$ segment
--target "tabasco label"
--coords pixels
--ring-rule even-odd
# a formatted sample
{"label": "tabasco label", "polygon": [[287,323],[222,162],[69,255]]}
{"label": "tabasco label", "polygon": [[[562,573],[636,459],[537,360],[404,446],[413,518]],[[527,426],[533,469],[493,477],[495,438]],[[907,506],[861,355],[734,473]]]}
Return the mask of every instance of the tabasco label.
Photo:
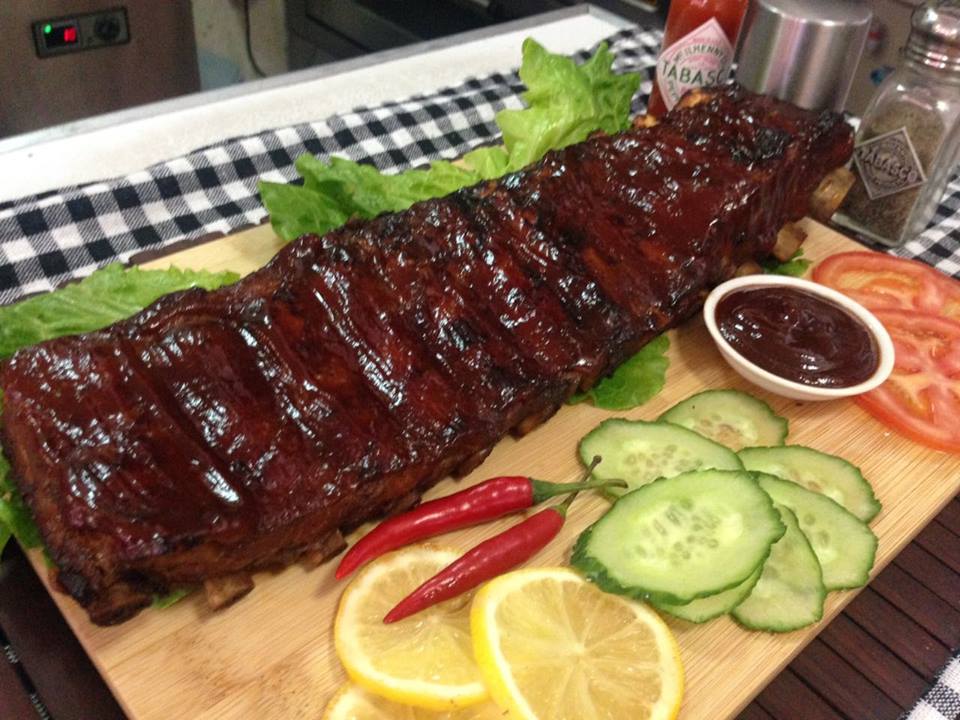
{"label": "tabasco label", "polygon": [[714,17],[678,40],[662,51],[657,64],[657,83],[668,110],[673,108],[687,90],[699,87],[716,84],[725,80],[732,63],[734,50],[723,29]]}
{"label": "tabasco label", "polygon": [[922,185],[926,180],[923,168],[905,127],[869,139],[854,148],[854,162],[871,201]]}

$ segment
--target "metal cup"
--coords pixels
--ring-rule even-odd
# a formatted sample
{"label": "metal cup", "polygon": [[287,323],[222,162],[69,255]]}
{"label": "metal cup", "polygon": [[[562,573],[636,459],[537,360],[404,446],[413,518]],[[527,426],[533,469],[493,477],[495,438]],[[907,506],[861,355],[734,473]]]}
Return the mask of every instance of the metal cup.
{"label": "metal cup", "polygon": [[843,109],[868,35],[872,12],[865,0],[752,0],[745,17],[736,56],[737,67],[736,78],[747,90],[772,95],[810,110],[830,109],[838,111]]}

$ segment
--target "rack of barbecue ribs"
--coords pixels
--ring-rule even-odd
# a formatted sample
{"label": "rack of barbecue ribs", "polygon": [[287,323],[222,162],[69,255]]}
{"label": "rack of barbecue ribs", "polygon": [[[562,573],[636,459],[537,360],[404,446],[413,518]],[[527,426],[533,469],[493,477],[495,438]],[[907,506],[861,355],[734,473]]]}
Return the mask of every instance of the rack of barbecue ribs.
{"label": "rack of barbecue ribs", "polygon": [[807,214],[813,189],[852,154],[852,131],[838,114],[809,112],[728,86],[708,91],[649,125],[571,145],[516,173],[366,221],[353,221],[323,236],[306,235],[289,244],[267,266],[231,286],[211,292],[193,290],[166,296],[136,316],[100,331],[57,339],[17,352],[0,370],[3,398],[2,441],[17,484],[41,532],[61,586],[100,624],[120,623],[172,588],[205,585],[215,603],[224,604],[252,588],[251,571],[305,557],[324,559],[343,549],[343,533],[370,519],[407,507],[438,479],[474,468],[505,434],[527,432],[550,416],[575,391],[587,389],[654,337],[697,311],[707,291],[746,264],[768,258],[782,226]]}

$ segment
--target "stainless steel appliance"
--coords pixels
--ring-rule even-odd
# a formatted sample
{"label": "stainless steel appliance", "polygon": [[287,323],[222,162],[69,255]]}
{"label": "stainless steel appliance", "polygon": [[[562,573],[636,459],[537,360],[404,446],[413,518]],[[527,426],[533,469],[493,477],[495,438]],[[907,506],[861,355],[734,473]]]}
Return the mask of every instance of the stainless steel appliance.
{"label": "stainless steel appliance", "polygon": [[190,0],[11,0],[1,0],[0,5],[0,26],[3,30],[3,41],[0,45],[0,137],[15,134],[199,90],[199,77]]}
{"label": "stainless steel appliance", "polygon": [[[462,32],[574,5],[575,0],[286,0],[286,13],[289,36],[289,66],[293,69],[356,56]],[[590,0],[593,4],[645,25],[663,26],[667,3],[663,0]]]}

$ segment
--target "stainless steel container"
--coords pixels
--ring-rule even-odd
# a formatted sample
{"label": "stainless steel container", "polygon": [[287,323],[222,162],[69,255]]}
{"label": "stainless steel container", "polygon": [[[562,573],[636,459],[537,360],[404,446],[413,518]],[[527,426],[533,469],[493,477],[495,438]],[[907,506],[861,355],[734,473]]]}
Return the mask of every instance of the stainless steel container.
{"label": "stainless steel container", "polygon": [[772,95],[808,109],[842,110],[867,38],[872,12],[865,0],[751,0],[742,28],[736,58],[737,67],[736,78],[745,87],[753,91]]}
{"label": "stainless steel container", "polygon": [[912,27],[907,44],[903,51],[906,60],[921,64],[934,70],[953,74],[956,81],[960,72],[960,5],[956,2],[929,2],[914,11],[911,22]]}
{"label": "stainless steel container", "polygon": [[900,65],[881,85],[864,114],[857,134],[852,168],[856,179],[834,221],[871,241],[899,247],[914,238],[927,227],[943,197],[944,190],[960,156],[960,4],[955,0],[929,0],[913,12],[910,32]]}

